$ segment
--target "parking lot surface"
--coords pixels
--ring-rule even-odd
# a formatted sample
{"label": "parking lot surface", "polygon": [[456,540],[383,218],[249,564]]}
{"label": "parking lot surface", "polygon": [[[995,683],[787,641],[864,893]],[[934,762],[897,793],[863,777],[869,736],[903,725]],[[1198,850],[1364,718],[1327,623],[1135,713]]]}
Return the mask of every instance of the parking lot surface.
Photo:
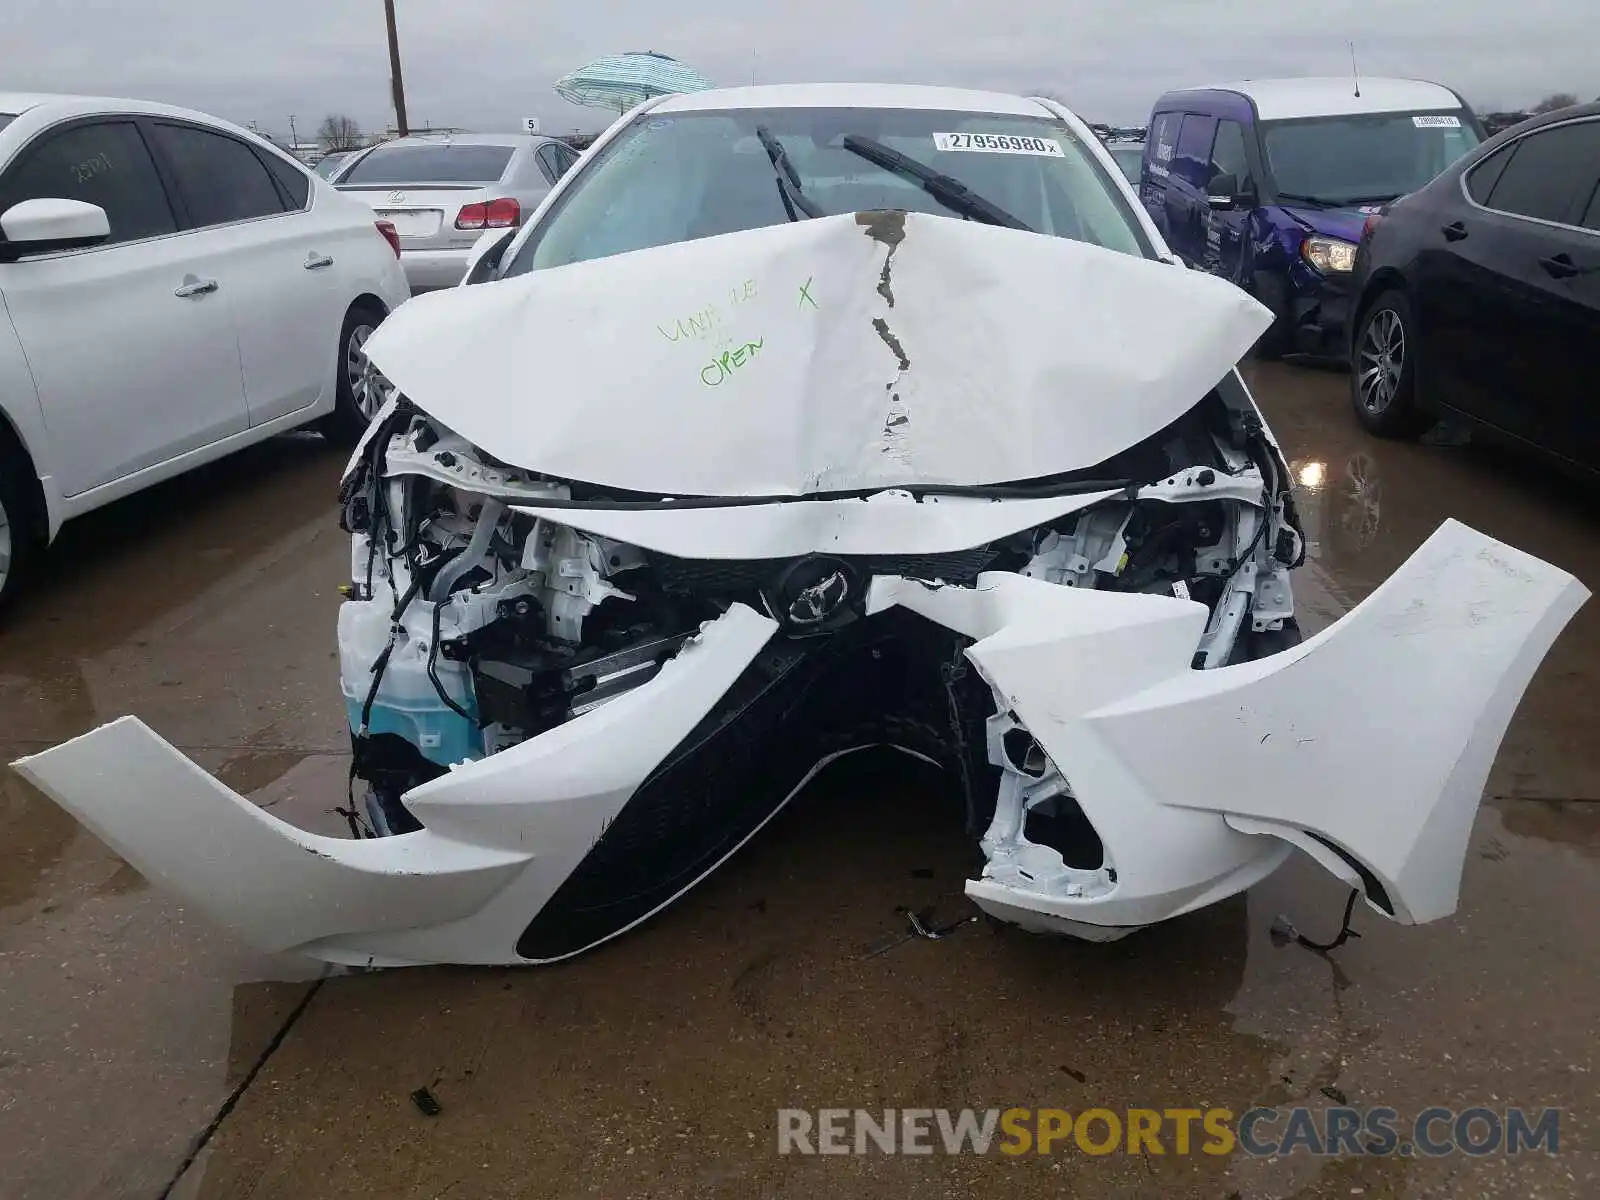
{"label": "parking lot surface", "polygon": [[[969,845],[942,780],[872,759],[827,773],[726,867],[648,925],[564,966],[530,970],[437,968],[326,976],[307,961],[264,958],[189,916],[7,769],[0,780],[0,1195],[22,1198],[558,1197],[1155,1196],[1574,1197],[1600,1195],[1595,983],[1600,977],[1600,603],[1592,602],[1569,625],[1531,686],[1500,752],[1468,857],[1459,914],[1435,925],[1405,929],[1358,910],[1359,937],[1326,958],[1268,935],[1280,913],[1315,938],[1335,933],[1346,894],[1324,874],[1296,861],[1247,895],[1107,946],[1037,938],[973,922],[948,938],[868,951],[904,928],[897,905],[960,916]],[[0,636],[0,751],[6,762],[130,711],[253,800],[311,828],[338,833],[348,762],[332,630],[349,554],[332,499],[343,456],[309,435],[281,438],[70,525]],[[1298,577],[1304,624],[1316,629],[1368,594],[1446,517],[1454,517],[1600,584],[1600,505],[1540,467],[1472,446],[1375,442],[1354,427],[1342,374],[1255,364],[1247,374],[1299,477],[1312,559]],[[1356,1107],[1564,1106],[1559,1155],[1356,1158],[1085,1154],[900,1157],[778,1155],[776,1110],[793,1107],[1323,1108],[1346,1101]],[[409,1097],[424,1086],[441,1110],[425,1117]]]}

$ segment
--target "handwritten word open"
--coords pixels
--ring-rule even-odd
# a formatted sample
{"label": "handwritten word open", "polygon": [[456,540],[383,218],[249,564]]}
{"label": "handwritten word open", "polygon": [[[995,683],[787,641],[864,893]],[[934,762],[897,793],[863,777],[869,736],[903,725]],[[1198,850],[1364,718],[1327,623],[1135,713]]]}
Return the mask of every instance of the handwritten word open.
{"label": "handwritten word open", "polygon": [[703,385],[711,387],[719,386],[737,371],[754,359],[764,346],[764,337],[721,353],[702,369],[700,375]]}

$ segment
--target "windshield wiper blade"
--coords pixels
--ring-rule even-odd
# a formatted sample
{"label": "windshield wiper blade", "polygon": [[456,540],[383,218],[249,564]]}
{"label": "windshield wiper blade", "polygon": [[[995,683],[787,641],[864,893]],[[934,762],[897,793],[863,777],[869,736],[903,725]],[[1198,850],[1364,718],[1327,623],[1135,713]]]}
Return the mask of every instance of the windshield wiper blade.
{"label": "windshield wiper blade", "polygon": [[843,148],[885,169],[914,179],[941,204],[969,218],[996,225],[1032,232],[1029,226],[982,196],[972,191],[954,177],[938,172],[876,140],[852,134],[843,138]]}
{"label": "windshield wiper blade", "polygon": [[797,209],[811,219],[826,215],[822,209],[804,195],[799,176],[780,141],[763,125],[756,128],[755,132],[778,174],[777,185],[790,221],[798,220]]}

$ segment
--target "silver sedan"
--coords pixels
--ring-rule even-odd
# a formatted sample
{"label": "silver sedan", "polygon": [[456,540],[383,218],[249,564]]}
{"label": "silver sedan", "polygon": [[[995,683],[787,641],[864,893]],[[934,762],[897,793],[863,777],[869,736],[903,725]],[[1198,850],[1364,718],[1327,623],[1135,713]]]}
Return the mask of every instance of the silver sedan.
{"label": "silver sedan", "polygon": [[391,140],[351,156],[332,179],[337,188],[370,204],[378,218],[392,222],[399,238],[401,260],[413,293],[457,284],[463,276],[472,245],[485,229],[515,228],[537,207],[557,179],[578,159],[578,152],[555,138],[511,134],[422,134]]}

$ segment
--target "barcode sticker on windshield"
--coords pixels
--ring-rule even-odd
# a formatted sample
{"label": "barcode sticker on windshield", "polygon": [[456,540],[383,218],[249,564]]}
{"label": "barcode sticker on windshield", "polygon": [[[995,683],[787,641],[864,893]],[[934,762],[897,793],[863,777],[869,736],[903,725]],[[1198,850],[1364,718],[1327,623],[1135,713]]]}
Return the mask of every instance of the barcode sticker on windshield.
{"label": "barcode sticker on windshield", "polygon": [[1428,115],[1416,115],[1412,118],[1414,126],[1418,128],[1460,128],[1460,119],[1453,115]]}
{"label": "barcode sticker on windshield", "polygon": [[1053,139],[1033,136],[971,133],[937,133],[932,134],[936,150],[1034,155],[1039,156],[1063,157],[1064,153],[1059,142]]}

